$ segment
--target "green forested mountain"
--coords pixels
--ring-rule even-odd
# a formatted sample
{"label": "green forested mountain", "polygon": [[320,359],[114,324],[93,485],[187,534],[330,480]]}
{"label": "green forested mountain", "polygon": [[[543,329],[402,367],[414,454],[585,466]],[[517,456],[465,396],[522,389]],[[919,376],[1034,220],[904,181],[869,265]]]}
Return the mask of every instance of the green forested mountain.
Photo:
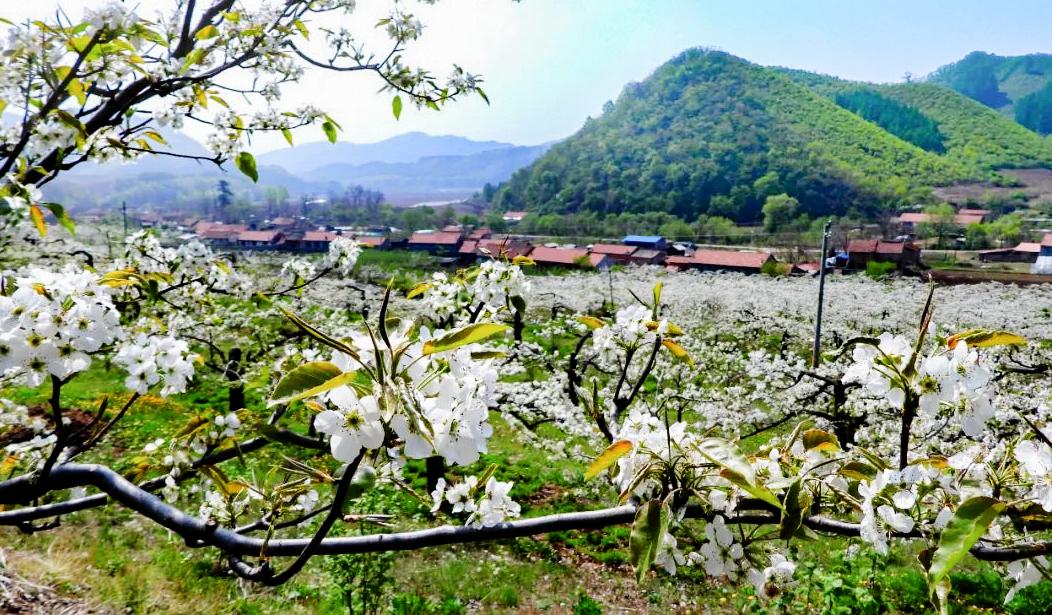
{"label": "green forested mountain", "polygon": [[976,51],[957,62],[939,68],[928,77],[929,82],[949,87],[990,107],[998,110],[1030,129],[1046,135],[1052,133],[1052,55],[1041,54],[1007,57]]}
{"label": "green forested mountain", "polygon": [[641,83],[628,84],[616,102],[606,104],[601,118],[589,119],[578,133],[553,147],[533,165],[517,172],[499,191],[494,202],[500,209],[528,209],[542,213],[592,212],[603,215],[631,212],[667,212],[691,221],[702,215],[720,215],[740,221],[757,221],[767,196],[786,194],[799,200],[799,213],[815,216],[831,214],[873,216],[889,208],[925,199],[933,185],[994,178],[994,169],[1003,166],[1052,166],[1052,148],[1045,140],[984,106],[945,88],[929,85],[871,86],[803,72],[762,67],[722,52],[693,48],[674,58]]}

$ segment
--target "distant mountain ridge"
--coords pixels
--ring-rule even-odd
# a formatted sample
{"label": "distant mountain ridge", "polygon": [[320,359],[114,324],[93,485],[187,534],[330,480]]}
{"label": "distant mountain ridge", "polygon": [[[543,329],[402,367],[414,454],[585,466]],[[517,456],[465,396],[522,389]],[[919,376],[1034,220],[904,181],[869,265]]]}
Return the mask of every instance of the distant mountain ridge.
{"label": "distant mountain ridge", "polygon": [[259,164],[280,166],[292,173],[303,173],[312,171],[322,166],[335,164],[356,165],[371,163],[413,163],[423,158],[435,156],[466,156],[486,151],[516,147],[512,144],[494,141],[475,141],[464,137],[449,135],[431,135],[421,132],[409,132],[372,143],[360,143],[338,142],[334,144],[323,141],[305,143],[257,155]]}
{"label": "distant mountain ridge", "polygon": [[641,83],[630,83],[600,117],[588,120],[576,134],[557,144],[531,166],[516,172],[497,194],[496,203],[502,209],[527,209],[540,213],[588,213],[598,215],[655,212],[671,213],[689,221],[704,215],[725,216],[741,222],[758,222],[766,197],[784,193],[799,200],[799,214],[814,216],[854,214],[871,218],[929,196],[932,186],[995,179],[997,167],[1052,167],[1052,142],[974,101],[947,88],[925,82],[884,86],[856,83],[803,71],[764,67],[720,51],[693,48],[673,58]]}
{"label": "distant mountain ridge", "polygon": [[1019,56],[1001,56],[976,50],[957,62],[940,67],[927,77],[928,82],[946,86],[1003,113],[1028,128],[1045,135],[1052,134],[1052,54],[1038,53]]}
{"label": "distant mountain ridge", "polygon": [[[267,186],[284,188],[292,195],[324,194],[355,185],[382,192],[397,203],[419,198],[463,198],[481,190],[486,183],[497,184],[509,178],[515,170],[530,163],[546,151],[549,145],[521,146],[495,141],[479,141],[448,135],[434,136],[419,132],[410,132],[374,143],[323,142],[307,143],[258,155],[260,184],[253,184],[230,166],[226,172],[209,163],[163,156],[145,156],[130,164],[82,165],[45,187],[48,197],[78,207],[107,207],[125,200],[131,206],[157,207],[179,203],[181,199],[198,200],[207,199],[220,178],[229,180],[237,193],[259,196]],[[208,152],[200,143],[179,132],[164,131],[169,151],[207,156]]]}

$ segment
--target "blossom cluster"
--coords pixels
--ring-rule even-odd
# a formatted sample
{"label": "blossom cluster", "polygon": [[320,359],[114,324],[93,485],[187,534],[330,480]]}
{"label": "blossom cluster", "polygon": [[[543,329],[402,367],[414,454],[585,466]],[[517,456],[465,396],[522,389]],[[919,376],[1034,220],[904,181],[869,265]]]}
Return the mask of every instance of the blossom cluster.
{"label": "blossom cluster", "polygon": [[32,267],[12,278],[9,293],[0,295],[0,377],[22,376],[29,386],[37,386],[49,375],[63,379],[88,368],[91,363],[91,354],[118,340],[121,333],[120,316],[112,301],[112,290],[98,284],[95,275],[68,265],[58,272]]}
{"label": "blossom cluster", "polygon": [[446,505],[453,514],[466,514],[466,525],[480,527],[496,525],[518,517],[521,510],[520,505],[508,496],[514,483],[497,481],[495,477],[489,477],[485,484],[480,486],[478,476],[471,475],[452,485],[441,477],[431,495],[433,503],[432,512],[437,512]]}

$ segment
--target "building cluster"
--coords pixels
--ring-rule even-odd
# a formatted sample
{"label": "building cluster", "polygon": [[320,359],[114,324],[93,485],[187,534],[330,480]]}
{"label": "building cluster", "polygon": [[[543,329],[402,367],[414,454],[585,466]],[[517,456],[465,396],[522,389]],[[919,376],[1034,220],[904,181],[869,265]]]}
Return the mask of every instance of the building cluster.
{"label": "building cluster", "polygon": [[[767,267],[779,264],[774,255],[765,251],[704,248],[685,242],[670,242],[660,236],[628,235],[618,243],[598,243],[582,246],[551,243],[537,244],[522,236],[495,233],[485,228],[469,229],[453,225],[437,230],[416,231],[406,238],[393,237],[378,229],[298,230],[291,219],[279,218],[265,222],[265,229],[251,229],[244,225],[198,221],[191,227],[192,235],[218,249],[268,250],[298,252],[325,252],[333,238],[343,236],[378,249],[402,249],[427,252],[453,263],[465,265],[494,257],[509,258],[528,257],[538,266],[605,270],[616,265],[649,265],[662,266],[671,271],[731,271],[745,273],[760,273]],[[840,269],[865,269],[869,261],[894,262],[900,270],[920,269],[920,249],[909,241],[851,240],[843,251],[828,256],[828,266]],[[780,266],[792,273],[815,273],[820,266],[815,262]]]}
{"label": "building cluster", "polygon": [[978,256],[979,260],[983,262],[1006,262],[1031,263],[1031,273],[1052,274],[1052,233],[1046,233],[1040,242],[1022,242],[1014,247],[981,251]]}
{"label": "building cluster", "polygon": [[[930,223],[934,221],[932,216],[926,213],[916,212],[906,212],[890,219],[891,223],[897,226],[901,233],[911,235],[916,234],[918,224]],[[953,217],[952,222],[954,226],[966,228],[972,224],[980,224],[990,222],[992,218],[992,212],[986,209],[962,208],[957,210]]]}

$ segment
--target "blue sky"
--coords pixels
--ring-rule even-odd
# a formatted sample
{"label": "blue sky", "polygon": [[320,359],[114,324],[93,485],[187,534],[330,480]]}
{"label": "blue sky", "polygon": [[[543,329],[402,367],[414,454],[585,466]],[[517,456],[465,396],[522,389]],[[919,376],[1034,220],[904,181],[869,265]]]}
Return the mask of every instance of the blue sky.
{"label": "blue sky", "polygon": [[[484,76],[492,106],[473,100],[451,106],[440,113],[407,109],[398,122],[390,114],[390,96],[377,96],[377,81],[361,75],[310,74],[300,86],[285,92],[290,105],[310,102],[332,111],[345,128],[342,139],[358,142],[374,141],[411,130],[531,144],[562,138],[577,130],[588,115],[597,116],[605,100],[615,99],[626,82],[643,79],[662,63],[689,46],[715,47],[761,64],[788,66],[866,81],[899,81],[907,71],[919,77],[976,49],[1007,55],[1052,51],[1052,0],[571,0],[442,0],[432,7],[403,1],[427,26],[424,36],[406,56],[445,76],[452,61]],[[55,0],[4,5],[0,12],[5,17],[39,16],[54,6]],[[360,0],[359,30],[369,31],[377,15],[391,5],[389,0]],[[171,6],[171,0],[137,0],[144,16],[159,6]],[[59,0],[73,14],[96,0]],[[257,151],[282,147],[281,137],[257,142]],[[301,135],[300,140],[320,140],[320,132]]]}

